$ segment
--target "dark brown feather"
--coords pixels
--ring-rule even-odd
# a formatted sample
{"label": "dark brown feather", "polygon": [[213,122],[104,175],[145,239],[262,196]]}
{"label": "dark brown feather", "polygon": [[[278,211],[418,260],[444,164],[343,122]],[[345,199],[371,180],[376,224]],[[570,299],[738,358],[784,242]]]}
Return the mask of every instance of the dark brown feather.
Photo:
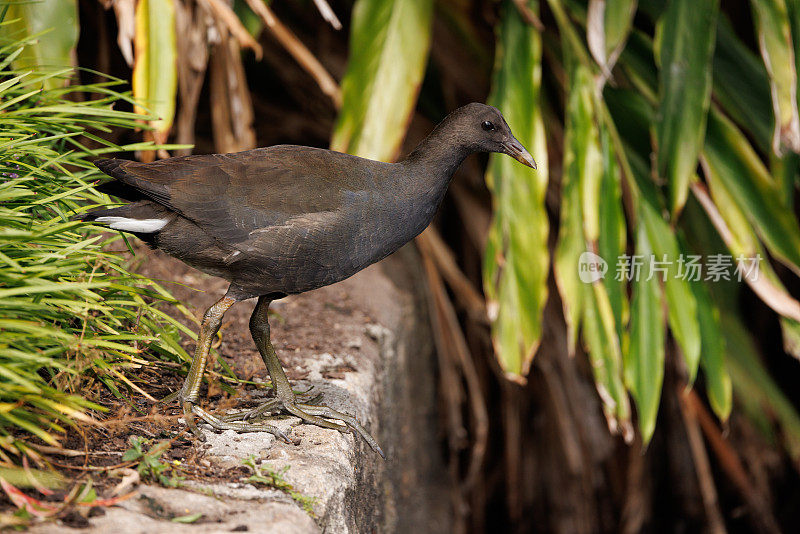
{"label": "dark brown feather", "polygon": [[[476,151],[497,151],[503,138],[514,139],[496,108],[475,104],[458,109],[436,128],[405,161],[389,164],[322,149],[283,145],[230,154],[177,157],[147,164],[120,160],[99,160],[96,165],[123,185],[115,187],[122,198],[140,200],[138,209],[166,210],[171,221],[151,238],[157,247],[199,269],[231,280],[231,293],[240,298],[269,294],[299,293],[339,281],[393,252],[423,230],[431,222],[455,170],[467,155]],[[481,130],[482,121],[493,120],[503,129],[491,134]]]}

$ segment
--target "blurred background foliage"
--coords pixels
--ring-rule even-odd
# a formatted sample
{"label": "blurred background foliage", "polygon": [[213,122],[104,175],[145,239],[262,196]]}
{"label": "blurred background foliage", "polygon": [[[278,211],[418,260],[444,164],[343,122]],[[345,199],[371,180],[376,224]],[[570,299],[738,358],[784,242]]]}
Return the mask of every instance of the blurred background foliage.
{"label": "blurred background foliage", "polygon": [[[797,413],[800,346],[800,230],[795,203],[800,149],[797,78],[800,55],[800,5],[794,0],[436,0],[137,0],[46,0],[35,4],[13,3],[2,31],[57,29],[40,35],[27,54],[7,58],[5,79],[33,65],[80,65],[80,83],[98,82],[97,71],[131,80],[136,113],[149,125],[138,135],[121,123],[103,138],[117,146],[142,140],[196,145],[195,152],[228,152],[279,143],[325,146],[384,161],[400,157],[449,111],[473,100],[496,105],[540,165],[535,173],[504,156],[471,158],[458,174],[436,224],[418,238],[439,352],[443,436],[453,479],[454,531],[482,531],[488,524],[523,532],[537,529],[572,532],[743,528],[771,532],[799,523],[800,420]],[[728,278],[686,277],[684,260],[691,256],[729,259]],[[589,250],[608,261],[607,276],[587,284],[580,280],[581,256]],[[759,277],[737,280],[736,259],[760,256]],[[617,258],[636,254],[644,258],[639,277],[622,276]],[[141,159],[189,153],[187,148],[137,152]]]}

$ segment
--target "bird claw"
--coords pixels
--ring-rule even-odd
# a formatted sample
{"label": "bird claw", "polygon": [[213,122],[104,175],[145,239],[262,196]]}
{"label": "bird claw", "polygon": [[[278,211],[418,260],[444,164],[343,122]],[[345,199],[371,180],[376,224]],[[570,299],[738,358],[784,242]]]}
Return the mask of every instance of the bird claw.
{"label": "bird claw", "polygon": [[[271,414],[270,412],[280,411],[282,404],[281,400],[277,398],[273,398],[251,409],[243,410],[220,417],[220,420],[227,422],[257,420],[261,421],[274,418],[281,417],[277,414]],[[295,395],[295,403],[299,402],[303,404],[316,405],[322,401],[323,395],[321,394],[311,395],[311,387],[304,392]]]}
{"label": "bird claw", "polygon": [[184,417],[187,425],[193,434],[201,441],[206,441],[206,439],[195,423],[195,415],[217,431],[232,430],[239,432],[268,432],[287,443],[292,443],[284,432],[275,426],[268,424],[252,423],[242,420],[230,419],[227,417],[218,417],[204,410],[194,402],[184,398],[184,394],[183,388],[158,401],[157,404],[167,404],[179,399],[183,405]]}
{"label": "bird claw", "polygon": [[[300,418],[304,421],[321,427],[332,428],[324,424],[320,424],[320,421],[335,425],[340,432],[349,431],[365,440],[369,446],[385,460],[386,456],[377,442],[367,431],[355,417],[346,413],[340,412],[324,405],[315,405],[295,403],[293,408],[286,407],[287,411]],[[341,421],[346,427],[339,424],[331,423],[326,419],[331,419]]]}
{"label": "bird claw", "polygon": [[[221,421],[230,424],[236,423],[244,425],[259,423],[249,421],[254,420],[259,422],[284,415],[292,415],[300,418],[303,422],[345,433],[350,432],[363,438],[371,448],[385,459],[385,455],[378,443],[366,430],[356,418],[348,414],[334,410],[327,406],[318,404],[323,399],[321,394],[308,398],[309,394],[305,393],[288,400],[277,398],[267,401],[254,409],[241,411],[236,413],[221,417]],[[330,420],[341,421],[337,423]]]}
{"label": "bird claw", "polygon": [[207,412],[197,405],[193,405],[191,409],[194,415],[196,415],[216,430],[224,431],[225,430],[233,430],[237,432],[267,432],[272,434],[286,443],[292,443],[287,435],[281,430],[275,426],[268,424],[251,423],[242,421],[225,421]]}

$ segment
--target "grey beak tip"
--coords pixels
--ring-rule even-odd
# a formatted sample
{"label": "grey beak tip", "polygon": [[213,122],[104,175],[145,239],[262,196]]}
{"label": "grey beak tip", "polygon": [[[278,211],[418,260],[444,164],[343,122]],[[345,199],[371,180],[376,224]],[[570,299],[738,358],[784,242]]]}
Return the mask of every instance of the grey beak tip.
{"label": "grey beak tip", "polygon": [[525,148],[515,139],[506,145],[505,152],[512,157],[524,165],[528,166],[535,170],[538,168],[535,160]]}

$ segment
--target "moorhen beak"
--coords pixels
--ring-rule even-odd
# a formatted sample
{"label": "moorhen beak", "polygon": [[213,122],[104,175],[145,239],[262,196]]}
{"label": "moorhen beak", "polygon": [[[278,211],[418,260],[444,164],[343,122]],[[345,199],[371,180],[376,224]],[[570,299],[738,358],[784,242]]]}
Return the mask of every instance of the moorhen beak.
{"label": "moorhen beak", "polygon": [[[473,103],[451,112],[404,161],[385,163],[327,150],[298,146],[282,145],[236,153],[177,157],[146,164],[116,159],[96,160],[97,167],[113,179],[97,188],[129,202],[121,207],[94,209],[76,218],[132,234],[201,271],[227,279],[231,283],[226,295],[204,313],[194,358],[182,388],[163,401],[180,400],[188,427],[203,440],[194,418],[199,417],[215,430],[264,431],[289,441],[280,430],[264,421],[273,415],[290,414],[309,424],[359,434],[378,454],[384,455],[376,441],[355,418],[318,402],[319,398],[293,392],[271,342],[268,309],[272,300],[325,286],[343,280],[398,249],[428,227],[442,201],[453,174],[467,156],[475,152],[502,152],[535,169],[536,163],[511,132],[501,113],[494,107]],[[270,376],[276,397],[258,407],[219,418],[198,406],[200,388],[212,341],[221,326],[224,313],[237,301],[258,297],[250,322],[251,334]]]}
{"label": "moorhen beak", "polygon": [[537,165],[534,159],[516,138],[512,138],[512,140],[504,143],[504,152],[521,163],[536,170],[537,169]]}

